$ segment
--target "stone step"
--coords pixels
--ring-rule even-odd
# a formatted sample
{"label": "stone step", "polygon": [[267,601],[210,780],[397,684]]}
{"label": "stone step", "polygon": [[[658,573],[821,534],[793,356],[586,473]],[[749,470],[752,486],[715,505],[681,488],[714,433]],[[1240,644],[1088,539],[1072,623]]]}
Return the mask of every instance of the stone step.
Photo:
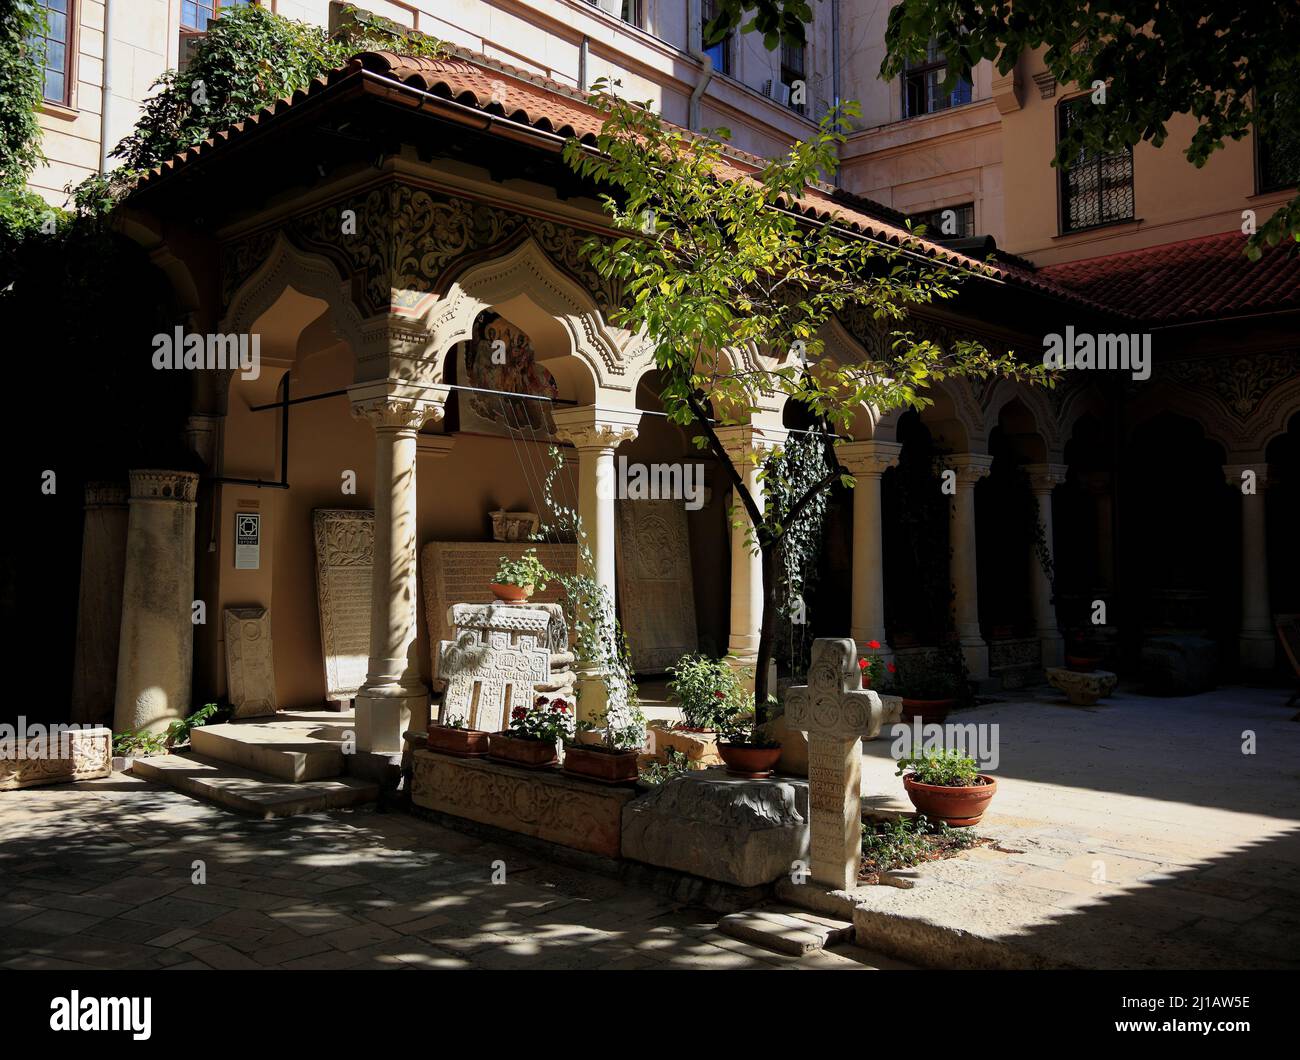
{"label": "stone step", "polygon": [[782,953],[802,957],[819,952],[834,944],[853,940],[854,924],[824,917],[789,906],[769,906],[750,909],[727,915],[718,924],[719,931],[733,938]]}
{"label": "stone step", "polygon": [[135,759],[132,770],[134,776],[160,782],[189,795],[243,813],[263,818],[292,816],[372,802],[378,798],[379,785],[350,777],[291,782],[252,771],[239,766],[191,753],[186,755],[174,754]]}
{"label": "stone step", "polygon": [[341,745],[343,731],[352,727],[351,723],[340,721],[335,714],[332,721],[310,724],[296,718],[283,720],[279,718],[219,724],[197,727],[191,730],[190,741],[193,751],[198,755],[291,782],[306,782],[342,776],[347,771]]}

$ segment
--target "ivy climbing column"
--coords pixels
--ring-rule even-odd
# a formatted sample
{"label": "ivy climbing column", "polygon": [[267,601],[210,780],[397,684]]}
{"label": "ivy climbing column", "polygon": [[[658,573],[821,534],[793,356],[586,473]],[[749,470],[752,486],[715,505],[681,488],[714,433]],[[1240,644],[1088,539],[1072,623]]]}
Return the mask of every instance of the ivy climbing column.
{"label": "ivy climbing column", "polygon": [[1052,498],[1054,488],[1066,480],[1067,466],[1058,464],[1033,464],[1024,466],[1036,504],[1038,521],[1043,533],[1041,545],[1036,540],[1030,556],[1030,584],[1036,633],[1040,642],[1042,664],[1045,668],[1062,666],[1064,659],[1064,644],[1057,622],[1052,583],[1044,564],[1051,570],[1054,566],[1054,540]]}

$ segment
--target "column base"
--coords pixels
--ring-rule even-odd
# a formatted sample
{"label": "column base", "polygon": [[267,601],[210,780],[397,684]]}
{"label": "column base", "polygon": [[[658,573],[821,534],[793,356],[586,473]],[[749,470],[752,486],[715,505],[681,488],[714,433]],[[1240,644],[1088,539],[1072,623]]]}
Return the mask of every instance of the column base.
{"label": "column base", "polygon": [[423,731],[428,727],[430,714],[428,693],[414,693],[396,696],[379,694],[375,691],[362,688],[354,700],[358,754],[373,752],[392,754],[401,752],[403,747],[403,733],[408,730]]}
{"label": "column base", "polygon": [[1243,670],[1258,671],[1269,671],[1273,669],[1276,661],[1276,647],[1275,638],[1272,634],[1261,632],[1243,633],[1239,639],[1239,653],[1240,665]]}
{"label": "column base", "polygon": [[959,643],[969,676],[972,680],[981,681],[989,679],[990,675],[990,663],[989,650],[986,642],[981,638],[963,638]]}
{"label": "column base", "polygon": [[1064,663],[1064,641],[1062,636],[1057,632],[1039,636],[1043,669],[1061,667]]}
{"label": "column base", "polygon": [[[754,676],[756,671],[757,659],[755,655],[742,655],[729,653],[723,660],[734,671],[747,669],[751,672],[743,679],[742,684],[745,689],[752,693],[755,687],[755,681]],[[770,659],[768,670],[768,685],[769,693],[775,696],[777,691],[777,679],[778,675],[775,659]]]}

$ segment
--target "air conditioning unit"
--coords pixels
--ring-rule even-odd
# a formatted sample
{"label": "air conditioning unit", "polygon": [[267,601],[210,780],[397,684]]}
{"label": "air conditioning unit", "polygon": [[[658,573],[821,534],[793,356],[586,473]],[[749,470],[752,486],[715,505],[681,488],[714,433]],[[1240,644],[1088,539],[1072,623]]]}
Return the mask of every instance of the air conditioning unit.
{"label": "air conditioning unit", "polygon": [[762,91],[765,96],[779,102],[785,106],[789,106],[790,98],[790,87],[779,80],[768,79],[764,82]]}

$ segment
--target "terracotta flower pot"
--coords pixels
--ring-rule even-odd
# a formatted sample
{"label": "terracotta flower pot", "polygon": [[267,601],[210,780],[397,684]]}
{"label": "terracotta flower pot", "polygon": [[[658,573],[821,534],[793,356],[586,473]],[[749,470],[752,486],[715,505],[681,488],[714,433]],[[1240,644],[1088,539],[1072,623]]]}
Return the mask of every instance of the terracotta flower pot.
{"label": "terracotta flower pot", "polygon": [[486,731],[471,729],[459,729],[433,723],[427,727],[427,747],[436,752],[465,757],[481,757],[488,754],[490,734]]}
{"label": "terracotta flower pot", "polygon": [[556,752],[554,744],[545,741],[514,738],[507,732],[489,734],[489,756],[494,759],[531,768],[539,768],[553,765],[556,760]]}
{"label": "terracotta flower pot", "polygon": [[924,722],[935,721],[942,721],[957,702],[956,698],[934,699],[914,699],[906,697],[902,697],[901,719],[909,721],[920,718]]}
{"label": "terracotta flower pot", "polygon": [[781,747],[757,747],[746,744],[741,745],[718,742],[717,748],[729,774],[736,776],[758,779],[770,776],[781,755]]}
{"label": "terracotta flower pot", "polygon": [[563,763],[564,773],[612,784],[635,782],[639,775],[637,750],[612,751],[602,750],[587,746],[571,745],[566,748]]}
{"label": "terracotta flower pot", "polygon": [[903,781],[909,798],[917,810],[929,820],[941,820],[951,826],[960,827],[978,824],[996,791],[996,780],[980,773],[981,784],[969,786],[948,786],[927,784],[914,780],[914,774],[904,774]]}
{"label": "terracotta flower pot", "polygon": [[1069,669],[1081,672],[1091,672],[1097,670],[1101,661],[1100,657],[1094,656],[1072,655],[1066,655],[1066,664]]}
{"label": "terracotta flower pot", "polygon": [[495,583],[490,583],[490,588],[497,599],[507,602],[520,602],[528,600],[534,592],[534,588],[532,584],[524,586],[506,585]]}

